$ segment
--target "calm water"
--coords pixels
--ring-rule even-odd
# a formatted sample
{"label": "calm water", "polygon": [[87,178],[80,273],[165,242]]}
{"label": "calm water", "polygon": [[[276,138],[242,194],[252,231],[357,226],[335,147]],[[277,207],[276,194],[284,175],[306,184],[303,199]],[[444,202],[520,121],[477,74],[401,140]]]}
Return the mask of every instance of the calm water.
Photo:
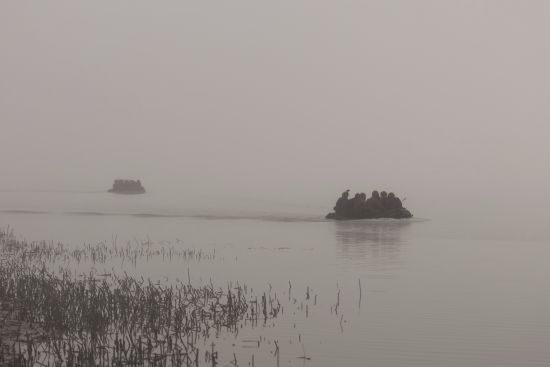
{"label": "calm water", "polygon": [[[149,277],[187,278],[188,270],[193,283],[211,281],[221,286],[230,281],[238,281],[260,290],[271,287],[283,298],[290,298],[284,315],[269,325],[243,329],[238,336],[221,337],[222,348],[234,349],[241,361],[248,361],[250,354],[256,353],[256,366],[276,365],[269,346],[260,350],[247,349],[244,340],[263,337],[270,341],[277,340],[281,349],[280,366],[546,366],[550,364],[550,269],[547,264],[550,254],[550,232],[547,228],[548,217],[510,217],[477,213],[474,217],[460,215],[404,221],[385,220],[334,222],[322,220],[328,205],[303,208],[290,205],[273,205],[259,202],[236,206],[221,202],[206,207],[150,194],[142,196],[119,196],[102,193],[28,193],[0,192],[0,227],[12,226],[19,236],[31,240],[59,241],[71,246],[104,241],[168,241],[175,245],[215,251],[217,260],[192,263],[149,263],[136,270]],[[307,318],[302,310],[307,286],[311,291]],[[311,360],[299,359],[305,353]]]}

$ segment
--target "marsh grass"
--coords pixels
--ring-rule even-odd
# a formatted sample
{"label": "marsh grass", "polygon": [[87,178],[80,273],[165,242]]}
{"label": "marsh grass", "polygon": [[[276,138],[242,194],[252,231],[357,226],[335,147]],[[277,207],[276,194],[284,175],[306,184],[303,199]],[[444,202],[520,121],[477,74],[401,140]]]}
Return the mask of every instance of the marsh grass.
{"label": "marsh grass", "polygon": [[218,354],[213,344],[206,347],[207,341],[223,332],[237,334],[241,322],[274,319],[282,309],[277,298],[265,293],[258,300],[245,285],[230,284],[224,289],[211,285],[193,286],[189,280],[164,283],[113,271],[101,275],[91,269],[86,275],[76,270],[82,262],[103,263],[114,260],[135,264],[139,261],[154,257],[171,260],[175,258],[201,260],[215,258],[215,253],[209,254],[194,250],[167,248],[154,248],[146,243],[135,245],[100,244],[76,249],[68,249],[61,245],[28,242],[16,239],[10,230],[0,231],[0,365],[13,366],[181,366],[218,365]]}

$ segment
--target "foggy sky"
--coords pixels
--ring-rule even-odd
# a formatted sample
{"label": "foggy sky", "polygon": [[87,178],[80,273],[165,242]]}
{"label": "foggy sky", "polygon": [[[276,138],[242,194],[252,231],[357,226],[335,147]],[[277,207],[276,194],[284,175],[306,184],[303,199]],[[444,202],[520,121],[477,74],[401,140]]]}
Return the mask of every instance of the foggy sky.
{"label": "foggy sky", "polygon": [[210,192],[223,196],[298,200],[331,203],[342,190],[392,189],[422,207],[441,206],[446,199],[468,207],[473,199],[495,205],[512,198],[529,206],[537,201],[550,202],[548,161],[550,128],[550,2],[530,0],[306,1],[38,1],[2,0],[0,9],[0,190],[104,190],[118,177],[141,178],[149,191],[176,191],[183,195]]}

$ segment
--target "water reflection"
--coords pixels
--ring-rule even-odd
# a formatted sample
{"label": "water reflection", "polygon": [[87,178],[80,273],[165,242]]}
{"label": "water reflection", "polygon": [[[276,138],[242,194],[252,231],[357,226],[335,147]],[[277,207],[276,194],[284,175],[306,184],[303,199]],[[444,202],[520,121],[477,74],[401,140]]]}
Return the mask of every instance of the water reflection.
{"label": "water reflection", "polygon": [[379,220],[366,220],[334,221],[335,237],[342,255],[351,258],[364,257],[368,254],[375,257],[396,255],[402,243],[402,239],[403,235],[411,225],[412,222],[408,220],[390,220],[383,219]]}

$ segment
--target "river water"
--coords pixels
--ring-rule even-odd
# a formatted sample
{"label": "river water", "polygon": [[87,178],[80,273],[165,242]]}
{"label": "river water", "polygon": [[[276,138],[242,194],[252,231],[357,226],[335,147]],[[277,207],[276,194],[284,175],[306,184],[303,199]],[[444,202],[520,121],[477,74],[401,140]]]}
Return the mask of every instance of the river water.
{"label": "river water", "polygon": [[[288,301],[283,315],[265,325],[253,328],[243,327],[240,335],[220,336],[220,347],[231,355],[234,350],[242,365],[248,365],[251,355],[255,354],[257,366],[276,366],[273,350],[274,340],[280,345],[280,366],[546,366],[550,364],[550,266],[550,231],[546,228],[547,218],[508,217],[499,212],[494,215],[455,215],[407,220],[370,220],[335,222],[322,219],[327,205],[302,207],[256,203],[233,210],[223,203],[192,207],[183,201],[153,195],[128,196],[94,192],[1,192],[0,197],[0,226],[13,228],[17,236],[30,240],[45,240],[77,247],[83,244],[152,241],[215,252],[217,260],[186,263],[147,263],[135,270],[147,277],[187,278],[196,283],[212,282],[221,286],[230,282],[240,282],[260,290],[269,288]],[[253,339],[266,340],[264,347],[255,349],[246,344]]]}

